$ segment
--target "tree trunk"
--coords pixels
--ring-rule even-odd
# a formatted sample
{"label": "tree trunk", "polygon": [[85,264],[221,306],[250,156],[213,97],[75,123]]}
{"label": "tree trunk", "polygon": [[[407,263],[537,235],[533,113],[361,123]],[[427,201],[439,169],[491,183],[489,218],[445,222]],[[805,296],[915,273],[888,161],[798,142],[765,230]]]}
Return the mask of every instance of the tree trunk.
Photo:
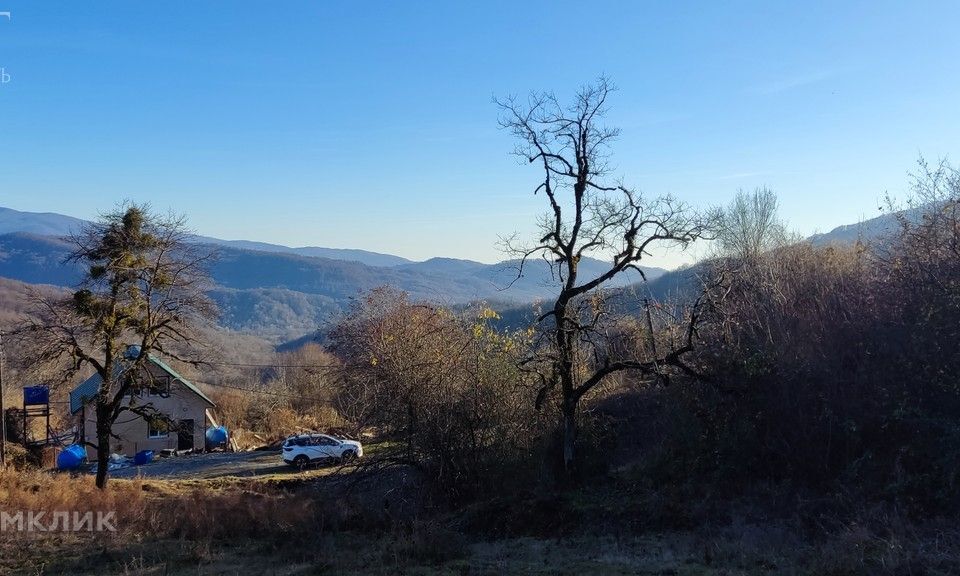
{"label": "tree trunk", "polygon": [[562,446],[562,451],[565,477],[569,480],[574,477],[575,465],[576,419],[576,403],[570,399],[565,399],[562,408],[563,429]]}
{"label": "tree trunk", "polygon": [[97,462],[96,487],[100,489],[105,489],[107,482],[110,451],[110,423],[106,408],[97,403],[97,421],[96,425],[97,437]]}
{"label": "tree trunk", "polygon": [[[557,324],[555,331],[555,336],[558,352],[559,360],[557,368],[562,392],[562,402],[561,406],[563,431],[562,440],[563,471],[566,482],[573,484],[575,477],[575,466],[576,416],[578,399],[574,387],[574,346],[567,320],[567,307],[569,299],[562,293],[555,306],[555,316]],[[575,278],[577,268],[573,267],[568,273],[570,278]]]}

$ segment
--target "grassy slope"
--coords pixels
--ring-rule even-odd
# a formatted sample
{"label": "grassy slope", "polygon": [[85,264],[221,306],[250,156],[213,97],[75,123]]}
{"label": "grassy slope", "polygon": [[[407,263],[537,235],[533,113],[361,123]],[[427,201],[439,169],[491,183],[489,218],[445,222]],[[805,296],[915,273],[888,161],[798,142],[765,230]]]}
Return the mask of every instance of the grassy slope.
{"label": "grassy slope", "polygon": [[[703,524],[666,528],[654,519],[639,517],[649,508],[649,495],[623,488],[626,478],[546,497],[503,499],[445,513],[420,513],[383,522],[381,504],[384,493],[368,490],[353,495],[336,495],[325,482],[336,469],[327,468],[296,475],[198,480],[115,480],[108,495],[94,493],[89,478],[72,479],[35,473],[17,476],[0,472],[0,509],[63,509],[75,500],[88,502],[92,509],[120,509],[116,534],[0,534],[0,573],[43,574],[566,574],[658,574],[691,575],[752,574],[948,574],[956,572],[959,546],[955,530],[916,528],[876,534],[865,524],[854,523],[832,531],[831,536],[813,536],[796,522],[746,512]],[[318,502],[325,503],[322,511],[310,510]]]}

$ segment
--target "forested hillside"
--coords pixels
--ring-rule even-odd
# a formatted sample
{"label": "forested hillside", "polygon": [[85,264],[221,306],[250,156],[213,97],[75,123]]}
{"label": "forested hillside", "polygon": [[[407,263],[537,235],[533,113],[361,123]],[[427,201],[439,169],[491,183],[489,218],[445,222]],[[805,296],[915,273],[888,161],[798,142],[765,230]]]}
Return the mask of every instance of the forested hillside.
{"label": "forested hillside", "polygon": [[[223,327],[262,336],[275,341],[289,340],[316,330],[345,310],[351,300],[378,286],[390,286],[406,291],[414,297],[454,306],[482,300],[492,300],[511,305],[526,306],[553,293],[550,266],[544,261],[529,261],[519,279],[517,262],[511,261],[493,264],[445,258],[413,262],[383,254],[310,248],[294,249],[273,245],[235,241],[230,242],[193,237],[192,241],[214,243],[200,245],[216,254],[208,265],[212,283],[208,292],[220,307]],[[34,233],[20,230],[61,231],[80,225],[81,221],[65,217],[8,211],[0,230],[15,230],[0,235],[0,276],[30,283],[72,287],[80,280],[81,270],[65,260],[72,247],[68,238]],[[585,259],[583,269],[591,274],[603,269],[604,262]],[[638,272],[616,279],[617,286],[640,280]],[[652,280],[664,273],[662,269],[646,268],[647,277]],[[353,260],[359,255],[359,259],[383,264],[375,266]]]}

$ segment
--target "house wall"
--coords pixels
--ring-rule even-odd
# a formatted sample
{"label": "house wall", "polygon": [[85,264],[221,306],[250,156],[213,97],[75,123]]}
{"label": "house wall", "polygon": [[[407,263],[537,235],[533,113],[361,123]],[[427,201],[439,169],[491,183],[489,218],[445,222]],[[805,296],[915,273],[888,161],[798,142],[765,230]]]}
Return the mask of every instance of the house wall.
{"label": "house wall", "polygon": [[[142,395],[133,397],[134,405],[140,407],[148,405],[170,418],[174,427],[179,421],[192,419],[194,423],[193,430],[193,448],[203,449],[205,445],[206,410],[210,405],[178,381],[171,381],[169,397]],[[178,434],[176,429],[171,429],[165,438],[148,438],[148,422],[142,417],[125,410],[119,416],[113,427],[113,432],[118,438],[111,438],[111,453],[118,453],[132,456],[138,451],[147,450],[178,449]],[[96,417],[94,405],[89,402],[82,411],[84,422],[85,437],[87,442],[96,444]],[[86,446],[88,459],[96,459],[97,451],[93,446]],[[152,367],[157,379],[167,378],[167,374],[158,368]]]}

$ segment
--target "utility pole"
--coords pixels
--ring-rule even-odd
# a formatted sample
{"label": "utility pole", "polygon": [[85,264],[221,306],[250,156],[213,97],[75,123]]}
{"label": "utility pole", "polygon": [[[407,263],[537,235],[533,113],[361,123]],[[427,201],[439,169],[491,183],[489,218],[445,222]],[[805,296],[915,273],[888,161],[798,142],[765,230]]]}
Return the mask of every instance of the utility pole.
{"label": "utility pole", "polygon": [[4,355],[3,354],[2,331],[0,329],[0,468],[6,465],[6,415],[3,396],[4,394],[3,379],[2,375]]}

